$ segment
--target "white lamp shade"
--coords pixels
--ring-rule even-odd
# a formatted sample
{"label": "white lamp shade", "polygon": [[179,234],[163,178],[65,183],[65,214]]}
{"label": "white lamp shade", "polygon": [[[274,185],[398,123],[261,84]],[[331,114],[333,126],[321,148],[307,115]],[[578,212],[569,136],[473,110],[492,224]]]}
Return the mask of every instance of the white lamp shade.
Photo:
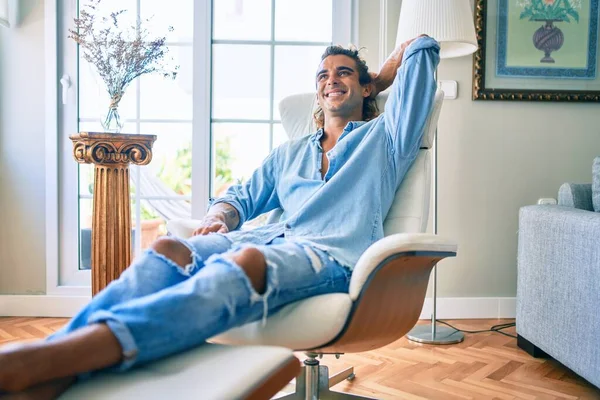
{"label": "white lamp shade", "polygon": [[402,0],[396,43],[398,45],[421,34],[425,34],[437,40],[440,44],[440,58],[450,58],[464,56],[474,53],[477,49],[477,43],[472,12],[469,0]]}

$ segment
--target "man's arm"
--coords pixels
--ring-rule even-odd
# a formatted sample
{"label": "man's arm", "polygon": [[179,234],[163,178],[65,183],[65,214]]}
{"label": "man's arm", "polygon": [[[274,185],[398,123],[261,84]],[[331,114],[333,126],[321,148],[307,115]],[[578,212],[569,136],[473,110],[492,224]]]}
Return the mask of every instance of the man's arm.
{"label": "man's arm", "polygon": [[212,232],[226,233],[237,229],[246,221],[280,206],[279,199],[277,195],[276,184],[280,168],[277,157],[277,148],[263,161],[261,166],[253,172],[252,176],[245,183],[231,186],[224,195],[213,202],[203,220],[204,224],[194,232],[194,235],[205,234]]}
{"label": "man's arm", "polygon": [[380,80],[385,84],[389,83],[389,73],[397,66],[394,76],[391,90],[385,106],[384,118],[386,130],[396,154],[395,159],[410,159],[415,157],[418,151],[426,122],[432,107],[436,89],[435,70],[439,62],[439,44],[432,38],[426,36],[415,39],[395,50],[382,69],[383,76]]}

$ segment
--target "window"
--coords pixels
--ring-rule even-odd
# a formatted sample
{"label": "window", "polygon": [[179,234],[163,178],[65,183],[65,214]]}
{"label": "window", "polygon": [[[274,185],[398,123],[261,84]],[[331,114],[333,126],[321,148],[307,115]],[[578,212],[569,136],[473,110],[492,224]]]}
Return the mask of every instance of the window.
{"label": "window", "polygon": [[[314,72],[324,48],[333,42],[348,44],[351,40],[351,0],[226,0],[199,2],[179,0],[175,4],[156,0],[103,0],[100,4],[105,11],[127,10],[125,17],[132,20],[151,18],[148,27],[156,35],[165,33],[169,25],[174,30],[167,34],[169,53],[180,67],[177,79],[173,81],[154,75],[144,75],[129,86],[118,110],[126,121],[122,133],[157,134],[151,165],[141,167],[131,166],[131,201],[134,251],[136,255],[158,236],[165,233],[165,221],[171,218],[202,217],[209,196],[219,196],[232,184],[245,181],[271,150],[285,140],[277,107],[278,102],[289,94],[314,90]],[[93,195],[93,165],[76,165],[72,158],[69,134],[80,131],[101,131],[100,116],[109,103],[102,82],[95,77],[95,71],[80,55],[73,41],[59,35],[59,74],[68,77],[72,84],[59,114],[59,199],[60,217],[59,285],[89,285],[92,199]],[[58,32],[66,32],[77,12],[71,2],[60,0],[59,8]]]}

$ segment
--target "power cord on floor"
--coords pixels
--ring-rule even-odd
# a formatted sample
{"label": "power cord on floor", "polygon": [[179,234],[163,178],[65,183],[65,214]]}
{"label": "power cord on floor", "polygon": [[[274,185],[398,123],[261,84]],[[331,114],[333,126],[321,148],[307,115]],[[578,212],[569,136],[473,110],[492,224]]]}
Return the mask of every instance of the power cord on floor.
{"label": "power cord on floor", "polygon": [[474,333],[495,332],[500,333],[500,334],[514,338],[518,337],[501,331],[503,329],[504,329],[515,326],[515,323],[508,323],[495,325],[490,328],[491,329],[483,330],[472,331],[462,330],[457,328],[444,321],[440,320],[437,320],[437,322],[441,323],[457,331],[465,333]]}

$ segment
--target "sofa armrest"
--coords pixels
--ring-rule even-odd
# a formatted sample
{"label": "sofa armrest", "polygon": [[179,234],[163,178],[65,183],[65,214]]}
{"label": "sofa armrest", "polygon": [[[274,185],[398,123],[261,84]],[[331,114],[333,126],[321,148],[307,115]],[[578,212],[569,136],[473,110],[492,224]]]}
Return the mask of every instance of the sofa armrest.
{"label": "sofa armrest", "polygon": [[592,184],[585,184],[565,183],[560,186],[558,196],[558,204],[562,206],[571,207],[588,211],[593,211],[592,196]]}
{"label": "sofa armrest", "polygon": [[600,329],[600,292],[597,287],[600,280],[600,213],[559,206],[527,206],[520,209],[519,218],[517,271],[517,306],[516,321],[518,334],[587,379],[598,384],[598,376],[590,371],[600,371],[600,341],[597,334]]}

